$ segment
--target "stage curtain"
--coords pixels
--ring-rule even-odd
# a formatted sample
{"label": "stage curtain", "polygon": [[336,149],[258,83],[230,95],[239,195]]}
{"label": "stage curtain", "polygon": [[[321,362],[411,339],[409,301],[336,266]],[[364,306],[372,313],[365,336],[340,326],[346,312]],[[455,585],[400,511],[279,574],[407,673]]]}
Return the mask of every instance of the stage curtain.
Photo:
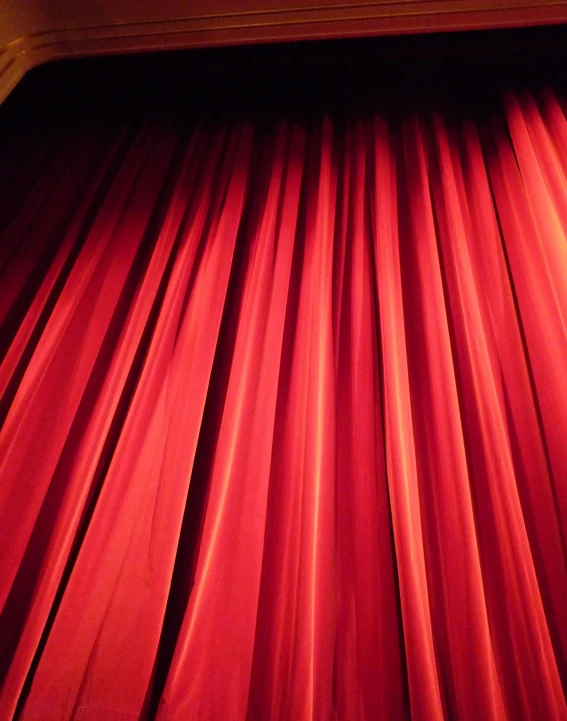
{"label": "stage curtain", "polygon": [[549,92],[507,94],[483,117],[433,108],[389,114],[378,109],[345,119],[328,113],[306,120],[206,122],[178,126],[158,119],[75,129],[3,149],[0,263],[0,718],[42,721],[308,721],[567,720],[567,120],[560,96]]}

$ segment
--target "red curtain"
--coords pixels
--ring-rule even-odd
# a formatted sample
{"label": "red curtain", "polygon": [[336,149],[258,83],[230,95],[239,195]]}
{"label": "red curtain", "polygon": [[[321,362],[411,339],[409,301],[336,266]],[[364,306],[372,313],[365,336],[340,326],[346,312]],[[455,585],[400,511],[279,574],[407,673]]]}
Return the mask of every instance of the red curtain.
{"label": "red curtain", "polygon": [[213,721],[316,720],[567,719],[567,122],[561,98],[546,93],[505,95],[501,109],[477,123],[432,112],[387,119],[380,113],[345,123],[283,121],[270,127],[247,122],[203,123],[185,132],[159,122],[71,133],[6,153],[0,255],[0,420],[0,629],[1,719],[100,721],[143,719]]}

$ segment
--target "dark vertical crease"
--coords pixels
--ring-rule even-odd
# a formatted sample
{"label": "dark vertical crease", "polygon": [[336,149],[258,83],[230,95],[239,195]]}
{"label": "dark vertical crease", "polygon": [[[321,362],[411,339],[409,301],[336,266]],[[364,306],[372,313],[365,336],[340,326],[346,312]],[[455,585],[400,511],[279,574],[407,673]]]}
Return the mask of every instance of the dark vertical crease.
{"label": "dark vertical crease", "polygon": [[[323,155],[325,133],[324,126],[327,116],[323,115],[313,123],[308,137],[306,159],[305,207],[303,248],[304,252],[311,237],[308,232],[313,226],[308,225],[313,206],[308,203],[308,198],[312,193],[314,188],[318,191],[320,180]],[[293,588],[293,612],[291,622],[291,640],[290,663],[286,671],[283,711],[284,718],[289,718],[292,707],[291,702],[294,678],[294,662],[297,656],[298,639],[297,628],[300,591],[298,580],[302,565],[302,559],[297,552],[296,557],[296,578]],[[307,486],[304,475],[302,474],[298,492],[300,510],[305,507],[304,501],[307,493]],[[302,548],[305,532],[304,523],[298,523],[298,549]],[[303,268],[300,270],[298,311],[301,307],[301,297],[302,281],[305,276]],[[313,337],[313,331],[311,331],[306,341],[311,352]],[[302,402],[302,409],[305,418],[307,414],[307,402],[303,397]],[[312,360],[312,352],[308,354],[309,373]],[[298,341],[298,337],[296,333],[293,347],[294,351]],[[293,379],[293,369],[291,365],[289,379]],[[312,537],[311,541],[316,544],[316,538]],[[314,312],[311,305],[311,319]],[[290,357],[293,363],[294,352]],[[315,214],[319,210],[315,205]],[[303,449],[306,442],[303,438]],[[313,634],[313,624],[310,632]],[[289,404],[289,395],[286,400]],[[317,222],[316,215],[315,226]]]}
{"label": "dark vertical crease", "polygon": [[380,238],[376,237],[374,230],[373,216],[378,212],[373,196],[376,190],[376,165],[374,149],[374,136],[371,125],[367,132],[371,134],[371,140],[366,142],[367,157],[366,192],[365,212],[367,216],[369,234],[372,282],[373,291],[372,296],[376,348],[377,354],[376,358],[379,398],[379,412],[382,432],[380,440],[384,461],[384,472],[385,478],[388,515],[388,531],[392,557],[392,567],[394,571],[395,602],[398,621],[398,634],[404,703],[407,719],[411,719],[411,710],[407,658],[407,653],[403,628],[400,577],[396,548],[393,519],[391,491],[391,482],[387,460],[388,456],[386,437],[387,421],[385,413],[385,371],[380,316],[380,304],[379,299],[375,244],[380,243]]}
{"label": "dark vertical crease", "polygon": [[[506,245],[503,229],[491,176],[487,173],[488,184],[492,198],[492,202],[504,259],[507,271],[509,283],[514,305],[516,318],[521,340],[536,416],[547,468],[556,516],[560,520],[559,505],[557,494],[557,489],[554,477],[549,449],[544,428],[543,416],[537,392],[534,373],[531,365],[527,339],[521,313],[520,307],[509,256]],[[564,559],[567,564],[567,541],[562,523],[558,522]],[[517,161],[513,144],[508,133],[508,136],[512,150]],[[483,154],[489,151],[483,148]]]}
{"label": "dark vertical crease", "polygon": [[[567,658],[560,640],[559,629],[562,619],[557,617],[545,568],[543,555],[537,540],[536,520],[528,501],[526,501],[526,490],[516,474],[521,507],[530,549],[534,562],[534,566],[538,585],[543,605],[546,622],[550,632],[550,637],[564,694],[567,694]],[[520,440],[517,433],[509,397],[508,389],[504,385],[503,393],[508,435],[510,442],[514,466],[516,466],[516,458],[521,456]],[[560,544],[563,536],[560,533]]]}
{"label": "dark vertical crease", "polygon": [[[19,698],[13,721],[19,720],[29,695],[37,669],[89,527],[144,366],[182,237],[178,234],[175,240],[132,362],[103,445],[66,564],[48,617]],[[170,166],[124,285],[112,319],[104,338],[84,393],[66,444],[71,454],[77,440],[84,432],[85,419],[89,419],[98,398],[104,378],[108,372],[117,343],[126,322],[134,298],[137,293],[150,261],[155,240],[162,226],[180,170],[182,153],[174,153],[174,159]],[[37,577],[45,548],[57,516],[56,509],[64,496],[66,476],[56,470],[27,549],[19,574],[22,584],[30,584],[30,575]],[[18,578],[14,587],[14,604],[20,603]],[[20,625],[25,621],[25,605],[21,610]],[[28,605],[32,600],[33,588],[28,589]]]}
{"label": "dark vertical crease", "polygon": [[[276,214],[275,228],[276,228],[272,271],[275,271],[278,252],[278,244],[284,209],[284,203],[290,167],[289,158],[293,140],[293,126],[288,131],[285,144],[284,161]],[[255,660],[256,656],[256,639],[259,629],[260,605],[262,582],[262,572],[264,565],[266,543],[265,543],[269,513],[269,495],[271,486],[269,480],[266,495],[266,519],[264,528],[262,556],[260,563],[260,581],[258,587],[258,600],[250,676],[249,681],[246,719],[250,720],[249,711],[253,694]],[[272,436],[269,447],[273,449],[275,428],[275,419],[274,422]],[[290,269],[290,284],[291,282],[291,270],[295,253],[295,242],[292,254],[292,265]],[[280,384],[276,383],[276,395]],[[282,332],[282,355],[284,346]]]}
{"label": "dark vertical crease", "polygon": [[[464,369],[459,358],[457,333],[452,310],[456,304],[451,301],[446,265],[447,261],[444,255],[439,229],[439,209],[435,200],[431,186],[437,183],[442,187],[441,169],[439,156],[440,150],[433,138],[428,138],[432,159],[430,193],[432,212],[444,302],[458,405],[468,482],[471,500],[476,539],[476,548],[480,564],[481,574],[485,584],[490,581],[490,576],[498,582],[502,580],[500,559],[496,562],[498,566],[497,572],[490,574],[487,564],[487,554],[490,550],[483,541],[485,537],[481,524],[479,488],[475,480],[482,482],[484,477],[478,478],[475,472],[473,458],[475,454],[471,439],[469,414],[467,412],[464,387]],[[487,614],[496,663],[499,670],[500,659],[494,648],[494,626],[499,617],[497,607],[502,600],[503,587],[499,588],[500,593],[487,593],[485,585],[482,595]],[[511,663],[508,668],[514,678],[513,683],[519,688],[522,682],[515,665]],[[505,635],[510,648],[513,644],[508,624],[504,628],[500,624],[499,633]],[[507,707],[507,713],[514,717],[521,712],[521,706]],[[514,703],[517,699],[511,699],[504,694],[504,704]],[[441,202],[445,203],[445,197],[443,193]],[[494,563],[494,556],[490,558]]]}
{"label": "dark vertical crease", "polygon": [[[288,403],[288,394],[294,349],[297,338],[296,329],[300,298],[302,272],[305,249],[307,196],[310,146],[308,132],[306,135],[297,216],[297,222],[292,254],[287,301],[284,323],[281,357],[278,377],[274,427],[271,448],[271,468],[273,469],[275,441],[282,435],[284,414]],[[267,629],[271,631],[269,624],[273,621],[271,609],[265,602],[271,597],[270,579],[271,563],[273,559],[272,550],[275,539],[279,532],[274,523],[274,518],[277,514],[279,500],[278,496],[279,490],[275,483],[270,469],[270,478],[268,486],[266,504],[266,518],[263,537],[264,541],[261,565],[257,615],[247,708],[246,721],[264,721],[252,711],[256,695],[264,692],[258,679],[262,677],[265,665],[265,639],[260,637],[261,632]],[[287,675],[282,686],[287,690],[288,680]]]}
{"label": "dark vertical crease", "polygon": [[[459,357],[455,325],[452,310],[454,306],[451,301],[447,277],[446,262],[440,237],[439,222],[439,210],[433,192],[432,185],[442,183],[439,155],[439,149],[431,135],[427,138],[430,160],[429,173],[432,177],[428,187],[435,235],[435,239],[440,273],[444,307],[450,344],[451,362],[454,372],[455,384],[457,393],[460,422],[465,449],[468,443],[467,424],[462,377],[463,373]],[[470,463],[470,447],[465,455],[467,462],[467,470],[469,479],[474,477]],[[474,517],[477,534],[479,538],[479,520],[475,511]],[[469,483],[471,494],[474,498],[474,485]],[[429,128],[431,134],[433,129]]]}
{"label": "dark vertical crease", "polygon": [[[417,486],[422,529],[425,574],[437,679],[443,711],[450,719],[456,715],[451,700],[453,685],[452,670],[447,663],[440,646],[445,639],[438,629],[447,628],[446,610],[440,603],[436,607],[432,602],[436,595],[435,576],[442,577],[439,558],[440,542],[436,516],[437,510],[432,485],[420,469],[420,465],[427,458],[428,450],[420,441],[428,431],[416,420],[424,403],[422,399],[425,390],[419,387],[415,378],[415,366],[421,356],[421,348],[425,343],[425,332],[422,322],[413,324],[410,332],[410,323],[405,321],[406,359],[408,370],[408,385],[415,453]],[[403,315],[406,321],[415,320],[420,310],[422,291],[415,246],[420,240],[412,236],[412,215],[410,198],[414,197],[411,191],[419,181],[415,179],[418,161],[415,137],[406,137],[412,124],[418,122],[417,114],[413,113],[402,121],[403,125],[396,150],[396,158],[399,171],[396,175],[398,226]]]}
{"label": "dark vertical crease", "polygon": [[[347,130],[338,133],[336,140],[337,153],[339,161],[337,171],[337,199],[334,223],[333,244],[335,249],[339,242],[339,238],[345,215],[348,211],[344,206],[343,198],[344,194],[338,192],[343,189],[346,182],[346,178],[347,152],[349,147]],[[341,277],[337,261],[337,254],[335,250],[333,258],[332,295],[333,300],[338,297],[338,304],[342,304],[344,272]],[[334,306],[332,309],[332,320],[333,324],[332,331],[334,347],[338,347],[340,334],[340,322],[341,312],[339,306],[339,312],[335,312]],[[334,372],[336,382],[338,363],[338,354],[336,352]]]}
{"label": "dark vertical crease", "polygon": [[[206,240],[209,235],[219,207],[223,204],[229,184],[228,176],[222,186],[224,168],[227,156],[232,158],[235,152],[235,148],[231,146],[231,138],[230,131],[222,131],[217,129],[217,132],[224,132],[216,167],[214,168],[212,181],[210,186],[213,197],[207,208],[205,219],[198,243],[194,261],[190,270],[182,303],[177,326],[176,341],[181,328],[182,321],[185,316],[193,291],[196,279],[206,247]],[[200,139],[201,150],[204,156],[212,142],[212,138],[208,135],[202,135]],[[205,158],[199,162],[199,168],[195,174],[196,184],[192,193],[196,193],[199,188],[200,174],[204,171]],[[191,218],[191,203],[189,199],[188,204],[188,210],[182,224],[186,231]],[[219,195],[218,188],[221,184],[221,197],[216,197]]]}
{"label": "dark vertical crease", "polygon": [[[540,592],[547,624],[550,629],[550,637],[564,693],[567,691],[567,659],[558,637],[558,622],[545,568],[543,556],[537,540],[537,522],[531,504],[525,482],[525,473],[522,467],[524,461],[518,461],[522,456],[518,434],[510,400],[510,393],[507,385],[503,382],[502,389],[507,431],[509,440],[516,485],[517,485],[521,509],[531,553],[534,560],[534,567]],[[497,226],[501,245],[503,241],[503,231],[498,213],[498,209],[489,175],[486,171],[486,161],[483,157],[487,188],[489,189],[491,204]],[[466,146],[461,136],[459,144],[459,159],[465,177],[470,171],[470,163]],[[504,251],[503,256],[506,262],[508,281],[511,293],[515,297],[515,289],[512,282],[511,270]],[[515,300],[515,321],[521,335],[522,331],[518,307]],[[560,532],[559,541],[563,551],[563,539],[561,525],[558,521]],[[467,463],[472,457],[472,451],[467,447]],[[552,496],[552,502],[557,510],[556,499]],[[481,127],[481,122],[477,119],[476,128]],[[526,356],[526,367],[531,370]],[[548,460],[545,454],[544,444],[544,456],[546,465]],[[533,399],[534,387],[530,386]],[[475,522],[478,511],[475,506]],[[466,421],[466,413],[463,418],[463,425]],[[537,413],[537,403],[533,405]],[[479,138],[479,147],[483,147]],[[524,356],[526,351],[524,346]]]}
{"label": "dark vertical crease", "polygon": [[[528,346],[510,261],[506,246],[502,224],[499,213],[492,181],[489,173],[487,173],[487,180],[490,191],[500,240],[514,306],[516,319],[522,346],[535,414],[547,470],[554,511],[558,520],[557,524],[564,562],[567,565],[567,543],[559,509],[559,505],[549,449],[545,432],[542,413],[537,393],[535,379],[529,356]],[[567,660],[557,636],[550,627],[550,637],[555,656],[557,660],[560,679],[564,695],[567,696]],[[553,627],[555,623],[555,615],[549,602],[547,593],[543,593],[544,608],[547,625]],[[539,557],[533,538],[533,534],[528,534],[529,542],[532,553],[535,557]],[[545,589],[548,585],[542,582],[542,574],[539,564],[535,564],[538,582]],[[507,394],[505,394],[507,404],[506,410],[509,417],[510,412]],[[522,503],[522,511],[526,514],[525,503]],[[483,154],[487,153],[489,149],[483,148]],[[521,500],[524,494],[520,494]]]}
{"label": "dark vertical crease", "polygon": [[[346,173],[345,168],[350,148],[347,130],[343,129],[338,135],[335,142],[338,157],[336,202],[335,211],[333,241],[332,304],[331,308],[334,368],[333,378],[335,385],[338,381],[338,372],[340,365],[340,349],[341,323],[345,277],[347,260],[345,248],[347,241],[343,243],[343,262],[342,275],[337,263],[337,247],[340,242],[340,235],[342,231],[344,216],[349,214],[349,202],[344,202],[345,194],[340,192],[346,183]],[[331,690],[332,694],[332,708],[336,714],[338,710],[338,679],[339,627],[335,623],[334,636],[332,682]],[[339,518],[340,510],[337,476],[335,472],[334,495],[334,536],[337,540],[335,546],[335,562],[340,570]],[[339,455],[338,434],[336,434],[335,443],[335,469],[338,468]],[[337,404],[335,410],[336,417],[340,416],[341,410]],[[338,297],[339,311],[335,312],[335,301]]]}
{"label": "dark vertical crease", "polygon": [[[186,502],[181,525],[169,591],[153,671],[146,692],[140,717],[144,719],[156,719],[186,611],[194,584],[210,490],[210,478],[234,354],[238,324],[239,309],[242,301],[249,254],[248,234],[258,220],[256,202],[260,204],[268,187],[259,184],[260,170],[256,161],[260,153],[256,143],[252,151],[251,170],[247,182],[243,209],[238,228],[220,325]],[[230,184],[228,177],[222,193],[221,208],[224,203]],[[214,212],[210,209],[207,227],[212,223]],[[208,233],[202,232],[202,243],[206,238]]]}

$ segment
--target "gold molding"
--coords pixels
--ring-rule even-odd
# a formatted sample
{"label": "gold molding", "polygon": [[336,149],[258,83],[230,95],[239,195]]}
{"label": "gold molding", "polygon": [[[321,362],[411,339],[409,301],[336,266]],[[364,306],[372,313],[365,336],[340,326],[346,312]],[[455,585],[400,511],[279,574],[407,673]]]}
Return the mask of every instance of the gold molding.
{"label": "gold molding", "polygon": [[567,0],[500,0],[495,4],[480,0],[376,0],[372,2],[357,2],[264,9],[258,8],[229,13],[199,14],[171,19],[154,19],[131,22],[125,21],[96,25],[82,25],[54,30],[46,30],[15,39],[0,51],[0,103],[29,69],[53,59],[161,50],[298,40],[418,33],[558,24],[567,22]]}

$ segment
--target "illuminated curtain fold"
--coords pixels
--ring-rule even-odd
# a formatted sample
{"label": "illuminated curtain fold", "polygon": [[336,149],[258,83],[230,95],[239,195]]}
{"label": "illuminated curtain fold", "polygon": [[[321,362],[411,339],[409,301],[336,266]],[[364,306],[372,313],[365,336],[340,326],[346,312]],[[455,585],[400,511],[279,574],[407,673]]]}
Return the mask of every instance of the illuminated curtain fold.
{"label": "illuminated curtain fold", "polygon": [[560,98],[548,92],[505,96],[501,111],[481,123],[430,112],[389,121],[380,114],[346,123],[282,121],[267,130],[245,121],[178,132],[160,123],[126,124],[117,133],[80,131],[2,159],[10,174],[0,201],[1,434],[0,439],[0,718],[93,721],[125,719],[199,720],[544,719],[567,719],[567,122]]}

